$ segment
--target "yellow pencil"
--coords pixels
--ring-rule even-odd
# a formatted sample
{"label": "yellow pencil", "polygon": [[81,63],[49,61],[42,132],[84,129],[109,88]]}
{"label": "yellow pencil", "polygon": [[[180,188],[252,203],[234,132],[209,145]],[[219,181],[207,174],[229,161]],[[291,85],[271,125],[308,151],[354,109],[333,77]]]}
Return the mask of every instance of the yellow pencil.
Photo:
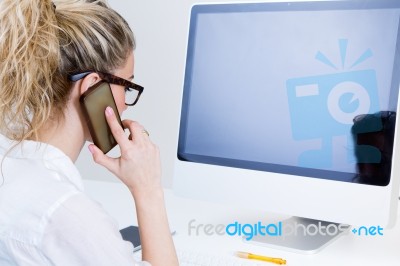
{"label": "yellow pencil", "polygon": [[258,260],[263,261],[269,262],[277,264],[282,265],[286,264],[286,260],[280,258],[276,258],[268,257],[260,255],[252,254],[253,253],[241,252],[239,251],[235,253],[236,255],[237,256],[241,258]]}

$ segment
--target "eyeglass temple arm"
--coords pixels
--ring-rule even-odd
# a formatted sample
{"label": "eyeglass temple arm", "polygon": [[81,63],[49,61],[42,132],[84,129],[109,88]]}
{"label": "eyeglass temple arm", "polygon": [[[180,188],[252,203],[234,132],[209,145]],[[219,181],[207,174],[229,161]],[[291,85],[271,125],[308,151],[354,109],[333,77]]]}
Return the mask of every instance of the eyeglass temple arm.
{"label": "eyeglass temple arm", "polygon": [[75,82],[85,77],[91,73],[94,73],[92,72],[82,72],[84,73],[73,74],[68,76],[69,80],[73,82]]}

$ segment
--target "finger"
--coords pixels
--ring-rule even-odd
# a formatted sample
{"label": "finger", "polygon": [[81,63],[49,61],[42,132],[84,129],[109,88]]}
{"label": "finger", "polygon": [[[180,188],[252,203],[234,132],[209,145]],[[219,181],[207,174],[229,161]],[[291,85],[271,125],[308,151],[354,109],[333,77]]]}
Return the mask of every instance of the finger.
{"label": "finger", "polygon": [[109,157],[102,152],[96,145],[92,144],[91,143],[88,147],[90,152],[91,152],[93,159],[96,163],[103,166],[113,173],[117,175],[116,170],[118,166],[118,159],[113,158]]}
{"label": "finger", "polygon": [[111,107],[107,107],[105,111],[106,119],[108,124],[115,139],[120,146],[121,150],[124,150],[127,145],[129,145],[129,141],[126,135],[125,134],[123,129],[119,123],[113,110]]}
{"label": "finger", "polygon": [[131,133],[131,139],[134,139],[138,141],[146,141],[146,137],[148,139],[147,133],[146,135],[144,132],[144,127],[140,124],[137,122],[130,120],[123,120],[122,123],[124,127],[124,128],[128,128]]}

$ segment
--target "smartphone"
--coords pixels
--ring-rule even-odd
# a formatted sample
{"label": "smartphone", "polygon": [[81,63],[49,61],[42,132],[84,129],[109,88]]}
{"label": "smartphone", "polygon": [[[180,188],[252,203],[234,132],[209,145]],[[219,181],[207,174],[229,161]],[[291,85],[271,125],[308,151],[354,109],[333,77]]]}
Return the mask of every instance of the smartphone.
{"label": "smartphone", "polygon": [[[123,239],[132,243],[134,247],[133,251],[135,252],[139,250],[141,250],[141,242],[140,238],[139,229],[137,226],[128,226],[128,227],[121,229],[120,232],[122,236]],[[172,230],[171,231],[171,235],[175,235],[176,231]]]}
{"label": "smartphone", "polygon": [[140,250],[141,248],[141,243],[140,239],[139,228],[136,226],[129,226],[125,228],[120,230],[120,232],[122,236],[123,239],[132,243],[134,247],[134,252]]}
{"label": "smartphone", "polygon": [[122,126],[121,120],[109,83],[101,81],[91,87],[81,95],[80,102],[94,144],[104,152],[102,153],[106,153],[116,146],[117,144],[106,121],[105,112],[106,107],[109,106],[113,109],[119,123]]}

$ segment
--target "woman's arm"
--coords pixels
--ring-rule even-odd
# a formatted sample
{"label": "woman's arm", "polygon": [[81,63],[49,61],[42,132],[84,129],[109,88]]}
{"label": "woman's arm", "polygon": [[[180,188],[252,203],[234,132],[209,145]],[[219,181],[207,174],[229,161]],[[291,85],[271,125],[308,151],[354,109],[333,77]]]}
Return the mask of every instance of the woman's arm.
{"label": "woman's arm", "polygon": [[141,238],[142,248],[142,255],[143,259],[152,263],[152,265],[178,265],[178,264],[169,226],[168,224],[163,195],[163,191],[153,193],[150,197],[143,197],[139,200],[135,200]]}
{"label": "woman's arm", "polygon": [[161,167],[159,151],[158,147],[152,142],[147,134],[145,134],[144,129],[139,123],[129,120],[123,120],[123,126],[129,130],[130,134],[129,139],[125,134],[124,130],[119,124],[111,108],[106,108],[106,118],[113,134],[120,147],[121,155],[119,158],[112,158],[105,155],[93,144],[89,145],[89,149],[93,155],[94,161],[99,164],[105,167],[117,176],[129,189],[134,197],[141,238],[143,254],[143,259],[150,262],[154,266],[173,266],[178,265],[178,262],[168,223],[164,200],[163,191],[161,183]]}

